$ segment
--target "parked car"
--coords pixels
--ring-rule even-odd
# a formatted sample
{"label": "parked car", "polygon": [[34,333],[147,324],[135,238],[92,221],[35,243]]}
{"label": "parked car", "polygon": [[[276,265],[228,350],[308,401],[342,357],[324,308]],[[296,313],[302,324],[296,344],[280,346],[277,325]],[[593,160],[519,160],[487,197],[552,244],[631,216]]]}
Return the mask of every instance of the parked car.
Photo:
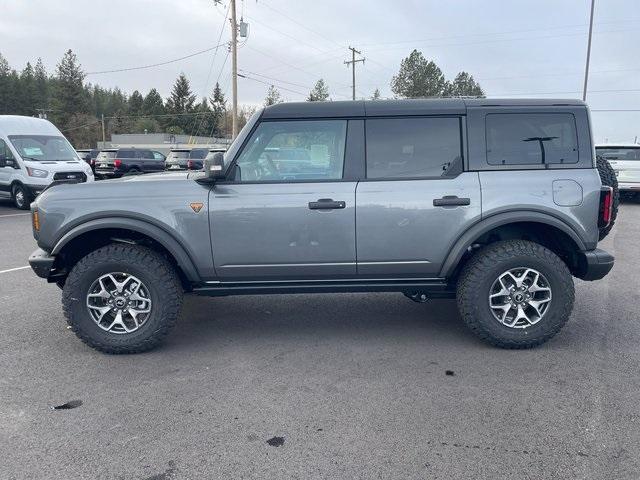
{"label": "parked car", "polygon": [[138,174],[164,171],[164,161],[163,155],[154,155],[154,151],[147,149],[123,148],[118,149],[105,149],[100,152],[96,158],[96,175],[101,178],[117,178],[127,174]]}
{"label": "parked car", "polygon": [[165,170],[186,170],[190,152],[190,148],[172,148],[166,158],[165,165]]}
{"label": "parked car", "polygon": [[80,182],[93,181],[94,177],[90,167],[80,160],[76,152],[61,132],[48,120],[20,116],[0,115],[0,198],[10,198],[16,207],[22,209],[29,209],[30,203],[49,185],[54,181],[76,181]]}
{"label": "parked car", "polygon": [[95,174],[95,160],[97,156],[100,151],[99,149],[76,149],[76,151],[82,160],[89,164]]}
{"label": "parked car", "polygon": [[211,159],[217,152],[223,153],[227,150],[223,148],[212,148],[210,149],[204,149],[204,157],[202,154],[201,149],[195,149],[199,151],[194,154],[194,151],[192,151],[189,159],[187,165],[189,170],[202,170],[204,161],[208,158]]}
{"label": "parked car", "polygon": [[606,144],[596,146],[596,153],[608,161],[611,165],[615,172],[621,194],[627,197],[637,197],[640,191],[640,144]]}
{"label": "parked car", "polygon": [[[587,105],[577,100],[501,100],[492,98],[423,100],[284,103],[263,108],[251,117],[227,152],[207,157],[203,172],[181,172],[81,185],[60,185],[45,191],[32,207],[34,232],[39,248],[28,260],[36,274],[62,287],[63,311],[75,335],[92,347],[111,354],[147,351],[161,342],[178,319],[184,292],[209,296],[288,293],[397,291],[420,303],[430,298],[456,298],[462,319],[477,336],[498,347],[520,349],[541,345],[559,332],[571,315],[575,295],[573,277],[591,281],[603,278],[613,267],[614,257],[596,246],[611,222],[614,188],[604,186],[596,164]],[[296,172],[269,152],[292,144],[307,153],[296,160]]]}

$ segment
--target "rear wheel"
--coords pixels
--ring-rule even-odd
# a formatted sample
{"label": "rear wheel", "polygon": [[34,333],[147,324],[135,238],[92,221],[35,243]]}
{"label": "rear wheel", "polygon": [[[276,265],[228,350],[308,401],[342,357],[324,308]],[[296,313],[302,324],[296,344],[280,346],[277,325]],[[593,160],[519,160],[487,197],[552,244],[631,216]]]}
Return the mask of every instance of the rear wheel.
{"label": "rear wheel", "polygon": [[30,208],[30,199],[27,190],[21,184],[16,184],[12,189],[12,197],[14,204],[18,209],[27,210]]}
{"label": "rear wheel", "polygon": [[557,255],[537,243],[521,240],[496,242],[477,252],[464,267],[459,280],[457,296],[460,313],[467,326],[482,339],[495,346],[513,349],[531,348],[541,344],[553,337],[566,323],[572,311],[574,299],[574,286],[572,277],[566,265]]}
{"label": "rear wheel", "polygon": [[602,240],[607,236],[613,227],[616,219],[619,205],[620,197],[616,175],[614,170],[606,159],[598,155],[597,160],[597,168],[603,185],[606,186],[612,187],[613,191],[613,201],[611,215],[611,220],[608,226],[599,230],[599,239]]}
{"label": "rear wheel", "polygon": [[63,287],[63,309],[68,322],[77,336],[91,347],[106,353],[137,353],[149,350],[161,343],[177,321],[182,303],[182,289],[177,273],[171,264],[160,254],[147,248],[135,245],[113,244],[94,251],[80,260],[71,271]]}

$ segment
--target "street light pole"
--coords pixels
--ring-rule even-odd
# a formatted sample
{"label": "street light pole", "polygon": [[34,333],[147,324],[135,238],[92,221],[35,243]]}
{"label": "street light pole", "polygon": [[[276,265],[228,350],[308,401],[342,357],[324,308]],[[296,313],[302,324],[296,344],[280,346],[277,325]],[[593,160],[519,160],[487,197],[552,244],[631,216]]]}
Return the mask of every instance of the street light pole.
{"label": "street light pole", "polygon": [[594,13],[594,8],[595,0],[591,0],[590,21],[588,39],[587,55],[586,60],[585,73],[583,91],[582,100],[586,101],[587,88],[588,82],[589,67],[590,59],[591,48],[592,36],[593,23]]}
{"label": "street light pole", "polygon": [[231,22],[232,38],[231,42],[232,64],[232,139],[236,138],[238,131],[238,124],[237,99],[238,95],[237,84],[237,34],[236,11],[236,0],[231,0]]}

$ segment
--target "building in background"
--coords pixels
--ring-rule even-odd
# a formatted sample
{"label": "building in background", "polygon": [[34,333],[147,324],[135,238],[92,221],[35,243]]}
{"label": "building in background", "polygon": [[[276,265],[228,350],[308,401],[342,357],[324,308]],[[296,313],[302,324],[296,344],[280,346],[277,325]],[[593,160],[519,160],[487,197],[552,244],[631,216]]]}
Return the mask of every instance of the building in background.
{"label": "building in background", "polygon": [[145,148],[159,151],[165,155],[173,148],[227,148],[232,140],[225,138],[209,137],[162,133],[152,134],[113,134],[110,141],[103,142],[99,141],[97,144],[97,149],[110,148]]}

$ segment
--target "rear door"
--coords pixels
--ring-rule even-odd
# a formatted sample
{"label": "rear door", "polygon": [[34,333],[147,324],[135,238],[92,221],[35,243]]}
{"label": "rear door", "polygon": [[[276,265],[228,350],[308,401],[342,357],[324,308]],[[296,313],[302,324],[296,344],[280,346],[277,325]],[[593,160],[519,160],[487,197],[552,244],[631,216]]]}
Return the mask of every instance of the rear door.
{"label": "rear door", "polygon": [[481,214],[480,184],[477,172],[464,172],[463,118],[455,116],[432,117],[372,118],[366,120],[366,178],[358,184],[356,194],[357,269],[360,276],[421,277],[436,277],[453,243]]}
{"label": "rear door", "polygon": [[[218,277],[227,280],[304,280],[356,276],[355,233],[355,179],[344,172],[351,152],[347,147],[347,120],[319,120],[282,120],[264,121],[259,124],[236,159],[234,180],[216,183],[209,196],[210,225],[215,267]],[[280,162],[276,154],[280,149],[294,144],[308,153],[306,161],[297,163],[294,167],[287,162]]]}

